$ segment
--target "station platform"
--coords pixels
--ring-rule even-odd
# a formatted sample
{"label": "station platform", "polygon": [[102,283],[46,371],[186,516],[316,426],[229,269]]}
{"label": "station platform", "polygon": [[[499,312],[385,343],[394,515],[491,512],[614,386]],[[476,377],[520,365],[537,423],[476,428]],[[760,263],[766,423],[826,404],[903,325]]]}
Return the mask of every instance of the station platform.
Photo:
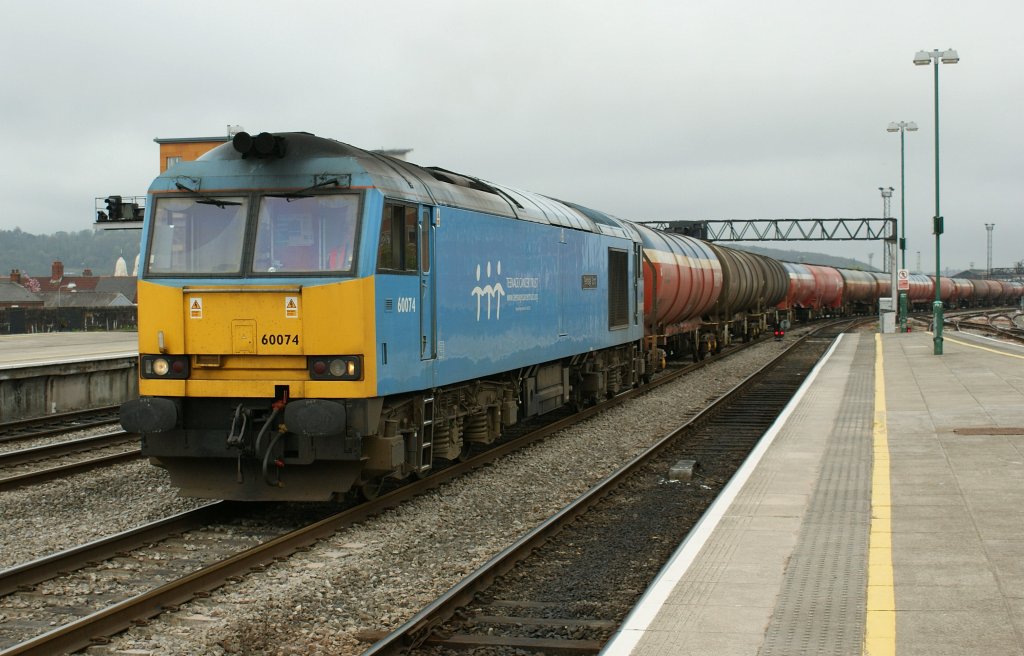
{"label": "station platform", "polygon": [[138,352],[138,334],[134,332],[54,332],[11,335],[0,335],[0,369],[4,369],[63,364],[113,358],[135,357]]}
{"label": "station platform", "polygon": [[931,333],[897,334],[851,333],[838,340],[761,444],[656,579],[602,653],[607,656],[854,654],[943,655],[1024,655],[1024,348],[946,331],[942,355],[934,355]]}

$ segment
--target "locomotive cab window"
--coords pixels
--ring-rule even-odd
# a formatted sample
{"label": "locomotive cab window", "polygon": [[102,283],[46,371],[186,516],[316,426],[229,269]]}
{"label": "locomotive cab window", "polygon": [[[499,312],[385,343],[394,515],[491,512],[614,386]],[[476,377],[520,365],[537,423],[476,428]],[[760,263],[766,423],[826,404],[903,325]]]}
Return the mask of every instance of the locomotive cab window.
{"label": "locomotive cab window", "polygon": [[253,266],[254,273],[282,273],[303,272],[326,273],[350,273],[354,269],[355,257],[358,197],[354,195],[316,195],[307,197],[264,197],[260,202]]}
{"label": "locomotive cab window", "polygon": [[147,272],[154,275],[228,275],[240,273],[248,204],[245,198],[223,198],[157,197],[147,261]]}
{"label": "locomotive cab window", "polygon": [[377,269],[383,271],[406,271],[415,272],[418,266],[417,253],[417,211],[415,207],[386,203],[382,218],[378,254]]}

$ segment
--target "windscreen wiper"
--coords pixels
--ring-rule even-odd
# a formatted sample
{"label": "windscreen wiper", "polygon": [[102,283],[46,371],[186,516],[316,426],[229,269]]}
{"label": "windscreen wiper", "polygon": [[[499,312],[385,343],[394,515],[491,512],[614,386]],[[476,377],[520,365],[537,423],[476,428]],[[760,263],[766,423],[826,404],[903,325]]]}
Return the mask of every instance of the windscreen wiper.
{"label": "windscreen wiper", "polygon": [[340,183],[337,178],[331,178],[294,192],[266,194],[267,197],[283,198],[290,203],[293,199],[308,198],[312,196],[304,193],[320,188],[331,185],[338,186]]}
{"label": "windscreen wiper", "polygon": [[196,201],[199,204],[211,204],[216,206],[221,209],[228,205],[240,205],[243,203],[236,201],[220,200],[206,195],[179,182],[174,182],[177,189],[190,192],[198,195],[203,199]]}

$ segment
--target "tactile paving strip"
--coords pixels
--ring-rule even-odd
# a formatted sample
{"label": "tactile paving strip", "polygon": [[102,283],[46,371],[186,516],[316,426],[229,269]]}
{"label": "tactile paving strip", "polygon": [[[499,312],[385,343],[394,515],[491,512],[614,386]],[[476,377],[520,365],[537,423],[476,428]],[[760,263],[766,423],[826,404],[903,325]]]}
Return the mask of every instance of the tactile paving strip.
{"label": "tactile paving strip", "polygon": [[783,585],[760,652],[764,656],[790,656],[794,654],[860,654],[864,634],[866,571],[870,516],[874,374],[874,339],[861,339],[833,431],[829,436],[822,467],[795,550],[787,566]]}

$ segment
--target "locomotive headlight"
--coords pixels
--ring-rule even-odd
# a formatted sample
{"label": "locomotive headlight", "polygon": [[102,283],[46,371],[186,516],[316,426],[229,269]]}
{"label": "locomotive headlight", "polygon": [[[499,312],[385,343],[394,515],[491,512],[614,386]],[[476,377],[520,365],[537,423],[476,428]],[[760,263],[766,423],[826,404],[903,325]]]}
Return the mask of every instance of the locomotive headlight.
{"label": "locomotive headlight", "polygon": [[140,374],[142,378],[153,379],[159,378],[174,379],[185,379],[189,377],[189,357],[185,355],[168,356],[160,355],[140,355]]}
{"label": "locomotive headlight", "polygon": [[355,364],[352,360],[342,359],[335,359],[330,362],[329,369],[332,376],[339,377],[352,376],[355,372]]}
{"label": "locomotive headlight", "polygon": [[312,380],[362,380],[362,356],[349,355],[347,356],[331,356],[309,357],[308,362],[308,370]]}

